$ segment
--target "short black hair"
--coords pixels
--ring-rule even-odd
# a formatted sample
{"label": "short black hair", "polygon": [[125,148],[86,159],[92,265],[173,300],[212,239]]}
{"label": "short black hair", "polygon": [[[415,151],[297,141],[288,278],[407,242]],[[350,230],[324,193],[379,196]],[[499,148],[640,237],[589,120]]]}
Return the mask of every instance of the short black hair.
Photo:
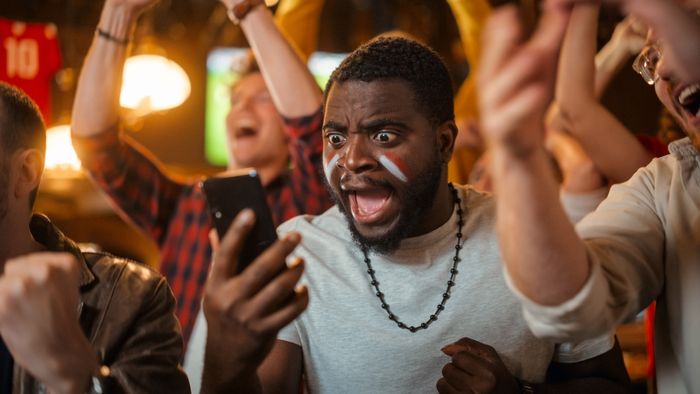
{"label": "short black hair", "polygon": [[417,41],[403,37],[390,37],[380,36],[360,46],[345,59],[332,74],[325,88],[323,104],[325,108],[328,95],[334,83],[343,83],[349,81],[357,81],[370,82],[378,80],[400,80],[408,83],[413,92],[419,108],[423,110],[429,121],[434,125],[439,125],[446,121],[454,120],[454,106],[452,82],[447,68],[439,55],[429,47]]}
{"label": "short black hair", "polygon": [[[27,95],[17,88],[0,81],[0,142],[2,151],[7,157],[22,148],[39,150],[44,156],[46,149],[46,128],[40,112],[37,106]],[[32,206],[36,197],[37,188],[30,194],[30,206]]]}

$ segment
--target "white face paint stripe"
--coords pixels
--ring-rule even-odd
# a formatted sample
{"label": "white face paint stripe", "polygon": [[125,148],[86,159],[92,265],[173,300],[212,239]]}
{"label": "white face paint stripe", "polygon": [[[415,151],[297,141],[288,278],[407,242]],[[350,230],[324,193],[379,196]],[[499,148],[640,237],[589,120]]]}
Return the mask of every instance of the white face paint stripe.
{"label": "white face paint stripe", "polygon": [[336,165],[339,159],[339,155],[338,154],[334,154],[334,155],[329,162],[325,164],[324,169],[325,174],[326,178],[330,181],[333,170],[336,168]]}
{"label": "white face paint stripe", "polygon": [[401,171],[399,167],[385,155],[381,155],[379,158],[379,162],[393,175],[398,179],[404,182],[409,181],[405,174]]}

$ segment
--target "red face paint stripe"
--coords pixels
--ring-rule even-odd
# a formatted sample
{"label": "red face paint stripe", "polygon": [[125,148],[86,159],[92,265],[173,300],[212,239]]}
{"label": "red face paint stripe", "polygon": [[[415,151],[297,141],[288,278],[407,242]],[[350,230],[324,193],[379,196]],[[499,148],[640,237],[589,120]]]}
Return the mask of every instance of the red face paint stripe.
{"label": "red face paint stripe", "polygon": [[397,156],[394,154],[388,152],[383,154],[385,156],[395,164],[399,169],[406,177],[410,177],[411,176],[411,172],[409,168],[405,162]]}

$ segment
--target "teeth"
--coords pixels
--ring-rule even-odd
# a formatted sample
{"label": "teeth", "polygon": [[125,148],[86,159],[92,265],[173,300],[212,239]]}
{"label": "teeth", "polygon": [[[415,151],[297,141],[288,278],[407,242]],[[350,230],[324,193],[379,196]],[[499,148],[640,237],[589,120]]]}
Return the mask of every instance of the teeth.
{"label": "teeth", "polygon": [[687,101],[690,97],[696,93],[700,92],[700,84],[696,84],[687,87],[681,91],[680,96],[679,94],[678,100],[681,105],[688,105]]}

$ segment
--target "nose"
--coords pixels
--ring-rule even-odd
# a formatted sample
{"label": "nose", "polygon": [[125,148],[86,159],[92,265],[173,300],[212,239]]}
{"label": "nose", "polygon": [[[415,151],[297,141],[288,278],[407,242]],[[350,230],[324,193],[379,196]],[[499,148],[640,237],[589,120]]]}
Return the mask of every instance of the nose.
{"label": "nose", "polygon": [[672,79],[673,75],[672,69],[669,65],[664,56],[662,55],[659,60],[656,66],[655,72],[661,80],[662,79],[668,81]]}
{"label": "nose", "polygon": [[379,164],[372,153],[371,149],[368,145],[367,136],[363,134],[351,134],[346,142],[337,164],[340,167],[354,173],[361,173],[375,169]]}
{"label": "nose", "polygon": [[252,102],[252,98],[247,96],[243,96],[236,98],[236,100],[235,101],[231,103],[231,107],[230,110],[231,112],[245,110],[243,109],[248,109]]}

